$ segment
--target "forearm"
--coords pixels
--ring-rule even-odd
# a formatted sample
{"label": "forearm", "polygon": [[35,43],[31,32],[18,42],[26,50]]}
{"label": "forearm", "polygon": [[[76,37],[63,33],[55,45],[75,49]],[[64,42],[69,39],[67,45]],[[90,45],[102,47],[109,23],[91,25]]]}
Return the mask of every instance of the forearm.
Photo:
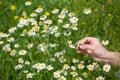
{"label": "forearm", "polygon": [[120,68],[120,53],[118,52],[111,52],[109,51],[107,56],[109,56],[107,58],[109,62],[108,63],[115,66],[119,66]]}

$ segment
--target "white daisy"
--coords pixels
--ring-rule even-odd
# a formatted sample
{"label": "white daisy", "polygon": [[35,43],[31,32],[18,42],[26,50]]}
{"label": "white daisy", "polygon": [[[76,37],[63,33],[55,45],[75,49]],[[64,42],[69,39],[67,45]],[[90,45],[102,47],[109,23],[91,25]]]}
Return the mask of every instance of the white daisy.
{"label": "white daisy", "polygon": [[85,8],[83,12],[86,14],[89,14],[93,11],[91,9]]}
{"label": "white daisy", "polygon": [[33,3],[29,1],[26,1],[25,4],[27,6],[31,5]]}
{"label": "white daisy", "polygon": [[28,52],[25,50],[21,50],[20,52],[19,50],[19,55],[24,55]]}
{"label": "white daisy", "polygon": [[109,64],[105,64],[103,67],[103,71],[108,72],[110,71],[111,67]]}

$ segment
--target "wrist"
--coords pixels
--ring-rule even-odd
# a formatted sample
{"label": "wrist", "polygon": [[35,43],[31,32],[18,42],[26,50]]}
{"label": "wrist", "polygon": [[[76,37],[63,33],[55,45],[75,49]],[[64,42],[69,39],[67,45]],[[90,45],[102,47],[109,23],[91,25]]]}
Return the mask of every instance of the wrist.
{"label": "wrist", "polygon": [[106,58],[108,62],[106,62],[112,65],[117,65],[118,63],[117,52],[106,51],[108,52],[105,54],[107,54],[107,58]]}

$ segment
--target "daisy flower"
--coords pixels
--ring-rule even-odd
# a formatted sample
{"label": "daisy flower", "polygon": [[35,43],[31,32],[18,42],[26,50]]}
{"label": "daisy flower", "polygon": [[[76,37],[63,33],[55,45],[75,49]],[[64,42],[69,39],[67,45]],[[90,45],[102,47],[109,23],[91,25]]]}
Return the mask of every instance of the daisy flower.
{"label": "daisy flower", "polygon": [[72,24],[77,23],[78,22],[78,18],[76,17],[72,17],[69,19]]}
{"label": "daisy flower", "polygon": [[58,14],[58,18],[64,19],[66,15],[62,13],[59,15]]}
{"label": "daisy flower", "polygon": [[34,11],[37,13],[41,13],[43,10],[43,8],[39,7]]}
{"label": "daisy flower", "polygon": [[69,24],[65,24],[64,23],[63,28],[69,28],[70,25]]}
{"label": "daisy flower", "polygon": [[103,71],[108,72],[110,71],[111,67],[109,64],[105,64],[103,67]]}
{"label": "daisy flower", "polygon": [[62,72],[58,71],[55,71],[57,72],[53,72],[54,78],[60,78],[60,73]]}
{"label": "daisy flower", "polygon": [[91,65],[87,65],[87,69],[90,70],[94,70],[94,66],[90,64]]}
{"label": "daisy flower", "polygon": [[26,75],[27,80],[29,78],[33,78],[33,75],[35,74],[29,73],[27,74]]}
{"label": "daisy flower", "polygon": [[24,67],[20,64],[17,64],[19,65],[15,66],[15,70],[23,69],[21,68]]}
{"label": "daisy flower", "polygon": [[25,62],[24,61],[23,58],[18,58],[18,62],[21,63]]}
{"label": "daisy flower", "polygon": [[68,70],[70,67],[68,64],[64,64],[63,69]]}
{"label": "daisy flower", "polygon": [[15,49],[10,51],[10,55],[13,56],[16,54],[16,50]]}
{"label": "daisy flower", "polygon": [[57,80],[65,80],[67,79],[63,76],[62,76]]}
{"label": "daisy flower", "polygon": [[81,63],[77,65],[79,66],[78,67],[79,69],[83,69],[85,66]]}
{"label": "daisy flower", "polygon": [[19,50],[19,55],[24,55],[28,52],[25,50],[21,50],[20,52]]}
{"label": "daisy flower", "polygon": [[70,74],[74,77],[78,76],[78,73],[75,71],[71,72]]}
{"label": "daisy flower", "polygon": [[25,4],[27,6],[31,5],[33,3],[29,1],[26,1]]}
{"label": "daisy flower", "polygon": [[53,9],[52,13],[55,14],[59,12],[59,9],[55,9],[57,8]]}
{"label": "daisy flower", "polygon": [[48,65],[47,68],[48,71],[53,70],[53,67],[50,65]]}
{"label": "daisy flower", "polygon": [[83,14],[89,14],[93,11],[91,9],[85,8],[83,12],[85,13]]}
{"label": "daisy flower", "polygon": [[26,66],[27,65],[30,65],[30,62],[29,61],[25,61]]}
{"label": "daisy flower", "polygon": [[40,20],[44,20],[43,21],[48,17],[46,15],[42,15],[41,17],[40,15]]}

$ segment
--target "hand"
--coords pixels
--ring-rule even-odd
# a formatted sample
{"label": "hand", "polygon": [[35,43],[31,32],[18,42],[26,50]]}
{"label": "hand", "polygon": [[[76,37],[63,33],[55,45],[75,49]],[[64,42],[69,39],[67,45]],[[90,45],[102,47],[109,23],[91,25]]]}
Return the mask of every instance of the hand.
{"label": "hand", "polygon": [[103,47],[98,38],[88,37],[85,38],[81,40],[82,42],[82,44],[80,43],[77,44],[77,53],[81,54],[80,53],[82,54],[83,53],[89,54],[88,55],[92,56],[95,61],[100,62],[111,63],[111,64],[115,62],[111,61],[112,60],[116,59],[116,56],[114,54]]}

